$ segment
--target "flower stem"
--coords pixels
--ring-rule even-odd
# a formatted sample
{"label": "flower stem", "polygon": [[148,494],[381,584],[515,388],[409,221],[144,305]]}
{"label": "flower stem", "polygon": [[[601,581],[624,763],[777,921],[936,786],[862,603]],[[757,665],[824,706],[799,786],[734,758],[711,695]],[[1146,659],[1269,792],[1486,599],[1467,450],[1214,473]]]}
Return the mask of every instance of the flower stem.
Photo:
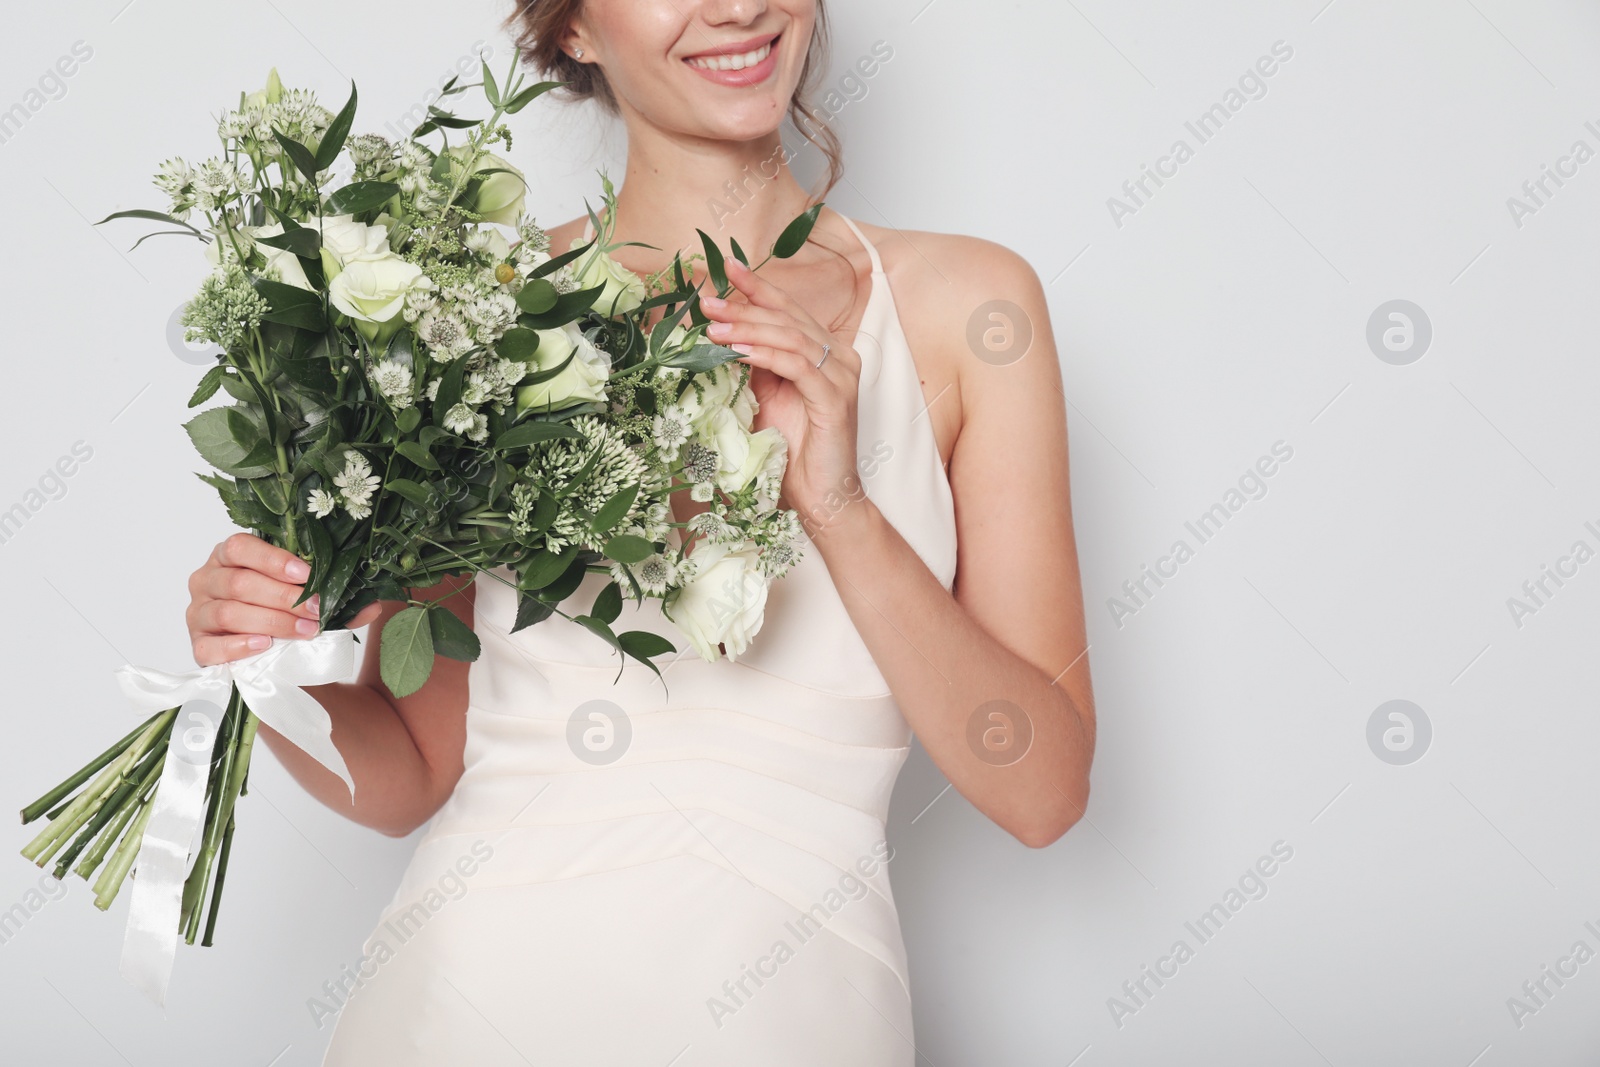
{"label": "flower stem", "polygon": [[21,813],[22,824],[30,823],[49,810],[121,754],[158,718],[167,712],[157,712],[102,753],[72,776],[23,809]]}
{"label": "flower stem", "polygon": [[21,853],[42,868],[67,838],[92,816],[106,796],[112,791],[158,736],[169,732],[178,709],[170,709],[155,717],[134,743],[102,770],[98,777],[63,810]]}

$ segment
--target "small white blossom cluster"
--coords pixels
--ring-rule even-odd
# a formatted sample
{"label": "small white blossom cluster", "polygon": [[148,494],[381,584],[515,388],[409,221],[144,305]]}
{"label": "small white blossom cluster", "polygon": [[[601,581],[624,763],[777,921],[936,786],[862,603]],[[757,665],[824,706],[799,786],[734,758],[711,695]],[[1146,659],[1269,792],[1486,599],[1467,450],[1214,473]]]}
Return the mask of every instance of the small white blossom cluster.
{"label": "small white blossom cluster", "polygon": [[344,453],[345,467],[333,479],[337,494],[321,487],[311,490],[306,506],[312,515],[322,518],[330,514],[341,504],[353,518],[359,520],[369,517],[372,512],[372,497],[382,482],[373,472],[369,462],[358,450],[348,449]]}
{"label": "small white blossom cluster", "polygon": [[[557,553],[574,544],[597,551],[605,538],[632,526],[665,534],[664,512],[650,510],[659,487],[652,486],[653,474],[643,452],[631,445],[612,424],[591,414],[575,418],[570,424],[584,439],[559,438],[536,445],[511,492],[513,531],[518,537]],[[617,528],[598,538],[592,531],[591,518],[609,500],[630,484],[642,489]],[[534,530],[532,520],[542,489],[557,501],[559,510],[544,530]]]}

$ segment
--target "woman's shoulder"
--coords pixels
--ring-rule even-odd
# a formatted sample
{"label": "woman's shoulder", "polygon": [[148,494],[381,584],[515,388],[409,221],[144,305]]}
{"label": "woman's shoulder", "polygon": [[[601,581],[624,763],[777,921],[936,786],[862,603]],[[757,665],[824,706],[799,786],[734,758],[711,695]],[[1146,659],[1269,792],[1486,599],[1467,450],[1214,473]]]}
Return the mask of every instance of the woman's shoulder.
{"label": "woman's shoulder", "polygon": [[962,335],[968,318],[993,301],[1007,301],[1025,309],[1042,308],[1045,292],[1036,270],[1024,256],[999,242],[971,235],[893,228],[855,220],[877,249],[903,315],[938,324],[941,332],[953,324]]}

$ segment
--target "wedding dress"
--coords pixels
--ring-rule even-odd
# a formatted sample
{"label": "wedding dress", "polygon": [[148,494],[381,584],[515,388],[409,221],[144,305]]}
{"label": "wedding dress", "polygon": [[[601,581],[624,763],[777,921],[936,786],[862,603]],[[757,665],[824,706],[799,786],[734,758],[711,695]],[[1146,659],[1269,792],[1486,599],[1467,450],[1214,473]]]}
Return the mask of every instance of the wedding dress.
{"label": "wedding dress", "polygon": [[[893,785],[908,752],[911,733],[839,598],[823,559],[807,543],[803,560],[770,588],[762,630],[737,662],[705,663],[661,615],[658,602],[628,603],[614,628],[659,631],[684,652],[663,665],[663,681],[634,661],[623,669],[601,640],[559,616],[509,635],[516,591],[482,574],[476,581],[476,622],[483,653],[470,669],[464,775],[425,833],[359,964],[334,983],[349,993],[323,999],[338,1018],[323,1067],[576,1067],[911,1067],[915,1059],[907,964],[890,883],[884,824]],[[845,220],[872,258],[872,287],[854,345],[862,360],[858,440],[865,491],[948,589],[957,566],[953,504],[918,377],[877,251],[853,221]],[[575,602],[588,605],[607,578],[591,573]]]}

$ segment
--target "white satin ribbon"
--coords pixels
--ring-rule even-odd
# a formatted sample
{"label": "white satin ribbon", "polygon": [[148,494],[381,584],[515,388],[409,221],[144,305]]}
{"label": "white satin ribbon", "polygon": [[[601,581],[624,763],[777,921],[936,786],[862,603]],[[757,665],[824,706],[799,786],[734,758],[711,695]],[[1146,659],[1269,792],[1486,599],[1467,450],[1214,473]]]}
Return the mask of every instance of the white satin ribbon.
{"label": "white satin ribbon", "polygon": [[257,655],[180,674],[127,664],[116,671],[119,686],[136,710],[147,715],[176,707],[183,708],[175,723],[138,857],[121,964],[123,977],[157,1003],[163,1005],[179,938],[183,886],[195,836],[203,817],[212,741],[234,685],[251,713],[343,779],[354,799],[354,784],[345,763],[331,739],[332,723],[324,707],[299,687],[347,680],[355,667],[353,631],[327,630],[310,639],[277,641]]}

